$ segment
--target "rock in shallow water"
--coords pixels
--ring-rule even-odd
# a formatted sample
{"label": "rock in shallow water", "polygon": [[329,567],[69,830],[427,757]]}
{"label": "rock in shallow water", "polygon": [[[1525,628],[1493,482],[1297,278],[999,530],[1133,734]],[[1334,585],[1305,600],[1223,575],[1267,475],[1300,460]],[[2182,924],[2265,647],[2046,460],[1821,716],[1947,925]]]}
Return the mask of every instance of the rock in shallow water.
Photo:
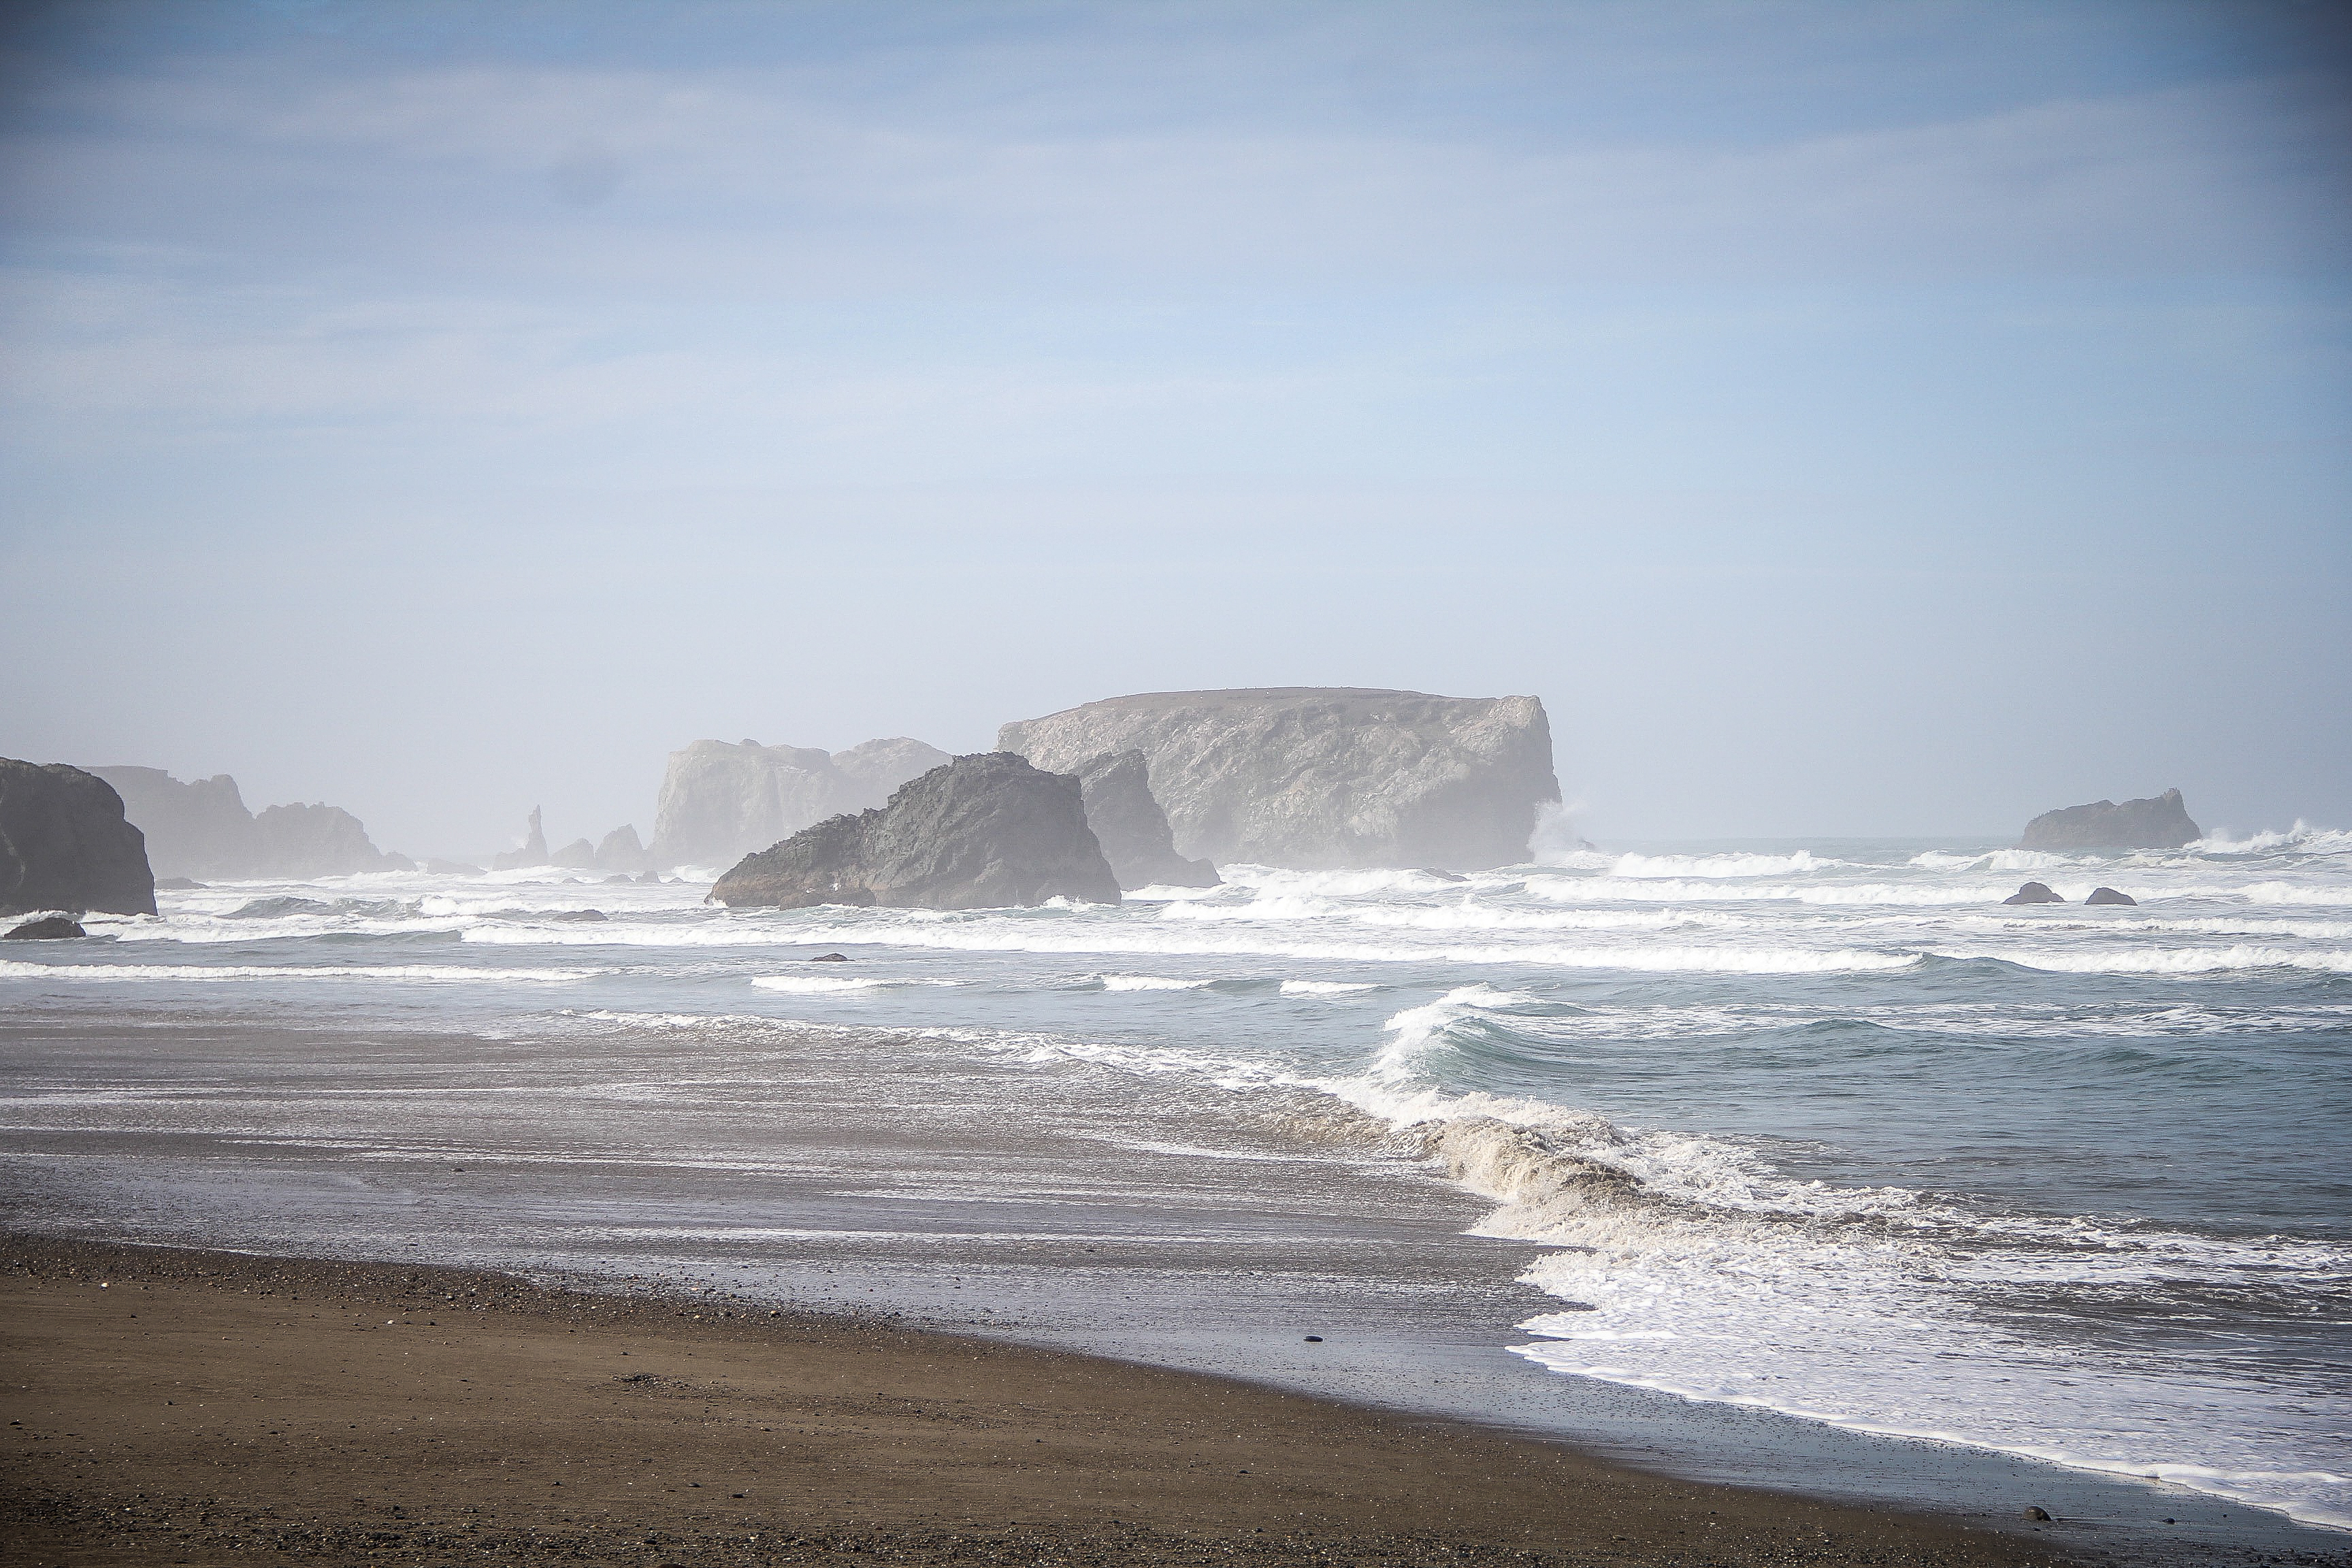
{"label": "rock in shallow water", "polygon": [[995,752],[961,757],[898,788],[885,808],[831,817],[740,862],[713,886],[709,900],[734,907],[805,908],[826,904],[944,909],[1031,907],[1058,896],[1112,905],[1121,901],[1118,882],[1087,822],[1077,779],[1038,770],[1019,756]]}
{"label": "rock in shallow water", "polygon": [[2045,884],[2036,881],[2031,881],[2022,885],[2018,892],[2002,900],[2003,905],[2024,905],[2061,903],[2067,901]]}
{"label": "rock in shallow water", "polygon": [[155,914],[152,877],[142,832],[126,819],[121,796],[104,780],[77,767],[0,758],[0,915],[50,910]]}
{"label": "rock in shallow water", "polygon": [[19,924],[0,936],[0,940],[16,941],[61,940],[85,937],[88,933],[78,922],[66,916],[58,915],[40,918]]}
{"label": "rock in shallow water", "polygon": [[2112,888],[2102,886],[2094,889],[2085,900],[2087,905],[2103,905],[2137,906],[2137,900],[2132,897]]}
{"label": "rock in shallow water", "polygon": [[1223,882],[1213,865],[1177,855],[1166,817],[1151,792],[1147,758],[1139,749],[1094,756],[1073,770],[1080,783],[1087,822],[1124,891],[1155,885],[1177,887],[1215,887]]}

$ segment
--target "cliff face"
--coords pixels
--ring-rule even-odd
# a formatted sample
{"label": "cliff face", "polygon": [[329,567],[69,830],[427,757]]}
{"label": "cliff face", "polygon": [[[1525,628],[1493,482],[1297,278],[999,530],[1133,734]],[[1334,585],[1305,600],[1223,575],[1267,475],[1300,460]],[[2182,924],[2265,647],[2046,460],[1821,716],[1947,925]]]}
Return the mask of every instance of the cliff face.
{"label": "cliff face", "polygon": [[660,793],[651,856],[661,864],[725,865],[834,815],[880,806],[900,784],[949,761],[948,754],[915,740],[898,738],[867,742],[834,756],[818,749],[699,741],[671,755]]}
{"label": "cliff face", "polygon": [[2116,803],[2105,800],[2042,814],[2026,826],[2019,848],[2051,851],[2109,848],[2173,848],[2203,837],[2202,830],[2188,816],[2180,792],[2174,788],[2158,796]]}
{"label": "cliff face", "polygon": [[42,765],[0,758],[0,915],[39,910],[95,910],[129,914],[156,912],[153,882],[142,833],[125,818],[122,799],[110,784],[91,773],[63,764]]}
{"label": "cliff face", "polygon": [[713,886],[710,900],[732,906],[798,908],[827,904],[942,909],[1033,906],[1060,896],[1106,903],[1119,902],[1118,885],[1087,822],[1078,781],[1071,776],[1040,772],[1015,755],[984,753],[955,759],[898,789],[884,808],[831,817],[740,862]]}
{"label": "cliff face", "polygon": [[1048,770],[1068,771],[1104,752],[1139,749],[1148,760],[1150,788],[1171,826],[1176,852],[1221,863],[1257,863],[1304,868],[1377,867],[1482,868],[1523,861],[1539,805],[1559,800],[1547,715],[1536,697],[1462,699],[1359,689],[1263,689],[1143,695],[1114,699],[1004,726],[998,744]]}
{"label": "cliff face", "polygon": [[340,808],[320,804],[270,806],[256,816],[246,808],[235,779],[226,773],[194,782],[180,781],[160,768],[109,766],[87,770],[118,791],[129,819],[145,834],[150,859],[159,876],[197,878],[307,878],[409,868],[406,858],[377,850],[360,820]]}
{"label": "cliff face", "polygon": [[1222,881],[1213,865],[1177,855],[1167,818],[1150,790],[1147,759],[1142,752],[1132,749],[1097,756],[1076,768],[1087,820],[1123,891],[1151,886],[1214,887]]}

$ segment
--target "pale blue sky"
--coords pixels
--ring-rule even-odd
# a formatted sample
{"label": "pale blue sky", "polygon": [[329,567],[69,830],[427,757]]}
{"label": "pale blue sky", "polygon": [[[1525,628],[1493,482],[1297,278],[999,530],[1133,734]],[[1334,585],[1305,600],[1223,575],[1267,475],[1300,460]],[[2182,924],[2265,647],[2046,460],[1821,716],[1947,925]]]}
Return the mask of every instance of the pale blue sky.
{"label": "pale blue sky", "polygon": [[840,747],[879,733],[980,749],[1001,722],[1131,689],[1339,683],[1546,698],[1565,786],[1593,837],[2012,831],[2039,809],[2179,785],[2206,826],[2352,825],[2352,399],[2345,38],[2323,6],[2235,5],[404,5],[182,3],[20,8],[0,81],[1,754],[236,773],[251,802],[328,798],[414,853],[488,850],[541,800],[562,837],[650,819],[664,752],[702,735]]}

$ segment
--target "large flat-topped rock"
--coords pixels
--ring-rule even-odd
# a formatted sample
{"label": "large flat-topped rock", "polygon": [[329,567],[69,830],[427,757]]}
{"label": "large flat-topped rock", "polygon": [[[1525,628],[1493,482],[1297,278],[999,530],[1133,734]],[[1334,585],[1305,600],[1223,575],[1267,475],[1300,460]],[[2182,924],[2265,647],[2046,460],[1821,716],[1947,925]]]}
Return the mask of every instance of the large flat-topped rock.
{"label": "large flat-topped rock", "polygon": [[2105,800],[2043,813],[2028,824],[2018,847],[2033,850],[2170,848],[2190,844],[2204,836],[2197,824],[2189,816],[2180,793],[2176,787],[2158,796],[2116,803]]}
{"label": "large flat-topped rock", "polygon": [[1522,862],[1539,807],[1559,800],[1547,714],[1536,697],[1455,698],[1372,689],[1277,688],[1143,694],[1104,700],[1003,727],[998,746],[1052,772],[1070,773],[1101,753],[1140,750],[1148,759],[1150,788],[1168,818],[1178,854],[1221,863],[1256,863],[1307,868],[1426,866],[1472,869]]}

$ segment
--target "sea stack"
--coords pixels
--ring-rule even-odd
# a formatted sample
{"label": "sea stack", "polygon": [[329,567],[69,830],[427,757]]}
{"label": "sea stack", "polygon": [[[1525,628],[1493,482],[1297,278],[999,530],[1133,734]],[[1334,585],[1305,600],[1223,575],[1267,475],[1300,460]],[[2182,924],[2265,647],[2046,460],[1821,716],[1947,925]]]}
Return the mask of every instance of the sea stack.
{"label": "sea stack", "polygon": [[1547,715],[1535,696],[1464,699],[1381,689],[1292,688],[1146,694],[1111,699],[1003,727],[998,744],[1048,770],[1071,772],[1106,752],[1139,750],[1147,759],[1151,791],[1172,829],[1174,852],[1219,864],[1255,863],[1308,869],[1433,867],[1469,871],[1524,861],[1539,807],[1559,800]]}
{"label": "sea stack", "polygon": [[247,809],[235,778],[226,774],[184,782],[158,768],[110,764],[86,770],[113,786],[123,802],[127,818],[142,831],[152,868],[163,877],[228,879],[249,878],[303,879],[415,868],[405,857],[376,848],[361,820],[344,809],[322,803],[275,805],[256,815]]}
{"label": "sea stack", "polygon": [[960,757],[901,786],[883,808],[833,816],[740,862],[712,887],[710,900],[735,907],[804,908],[828,904],[940,909],[1034,906],[1058,896],[1112,905],[1121,901],[1118,882],[1087,822],[1079,783],[1075,777],[1040,771],[1020,757],[997,752]]}
{"label": "sea stack", "polygon": [[2176,787],[2156,797],[2126,801],[2120,805],[2105,800],[2044,813],[2027,825],[2017,847],[2032,850],[2136,849],[2179,847],[2203,837],[2202,831],[2188,814],[2180,793]]}
{"label": "sea stack", "polygon": [[2001,900],[2004,906],[2033,905],[2065,902],[2064,899],[2047,885],[2037,881],[2029,881],[2021,886],[2016,893]]}
{"label": "sea stack", "polygon": [[1215,887],[1223,882],[1214,867],[1205,860],[1189,859],[1175,853],[1170,824],[1150,787],[1148,763],[1143,752],[1132,749],[1093,757],[1076,769],[1087,820],[1123,891],[1151,886]]}
{"label": "sea stack", "polygon": [[0,915],[50,910],[147,914],[156,913],[152,877],[142,832],[126,819],[121,795],[103,778],[72,766],[0,758]]}

